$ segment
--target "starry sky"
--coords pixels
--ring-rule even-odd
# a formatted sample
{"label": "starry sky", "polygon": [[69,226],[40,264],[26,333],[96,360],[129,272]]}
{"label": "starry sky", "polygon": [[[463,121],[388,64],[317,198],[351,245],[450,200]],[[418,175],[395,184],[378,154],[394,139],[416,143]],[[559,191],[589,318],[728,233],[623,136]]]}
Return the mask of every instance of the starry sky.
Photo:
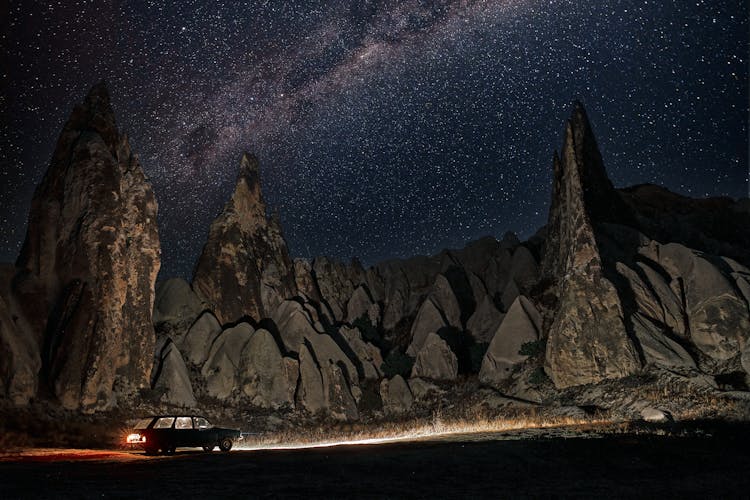
{"label": "starry sky", "polygon": [[72,108],[96,81],[106,78],[120,128],[128,133],[157,194],[163,252],[162,278],[178,275],[189,278],[212,222],[233,190],[241,152],[248,150],[259,156],[266,202],[279,213],[292,256],[310,257],[323,254],[342,259],[358,256],[366,265],[391,257],[434,253],[484,235],[500,236],[509,229],[527,238],[545,223],[550,195],[552,151],[559,146],[572,99],[581,99],[587,107],[611,178],[617,186],[653,182],[690,196],[748,196],[748,13],[746,0],[546,0],[196,1],[103,0],[44,2],[2,0],[0,4],[2,74],[0,152],[0,261],[14,261],[22,243],[31,196],[46,169],[59,133]]}

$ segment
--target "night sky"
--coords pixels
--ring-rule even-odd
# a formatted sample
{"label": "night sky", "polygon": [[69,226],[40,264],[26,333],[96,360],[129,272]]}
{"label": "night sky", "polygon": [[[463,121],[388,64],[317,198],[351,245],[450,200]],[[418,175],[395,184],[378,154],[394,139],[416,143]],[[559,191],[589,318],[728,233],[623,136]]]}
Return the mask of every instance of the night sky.
{"label": "night sky", "polygon": [[120,128],[128,133],[157,194],[163,252],[162,278],[174,275],[189,277],[211,224],[233,189],[241,152],[248,149],[260,158],[265,199],[279,213],[292,256],[359,257],[364,263],[457,247],[485,234],[500,236],[508,229],[528,238],[546,221],[550,193],[552,152],[559,144],[573,98],[586,104],[611,178],[617,186],[653,181],[685,195],[748,196],[748,14],[745,0],[622,0],[355,1],[298,2],[144,1],[32,2],[0,2],[2,30],[2,127],[0,138],[0,261],[14,261],[22,243],[32,193],[47,167],[57,138],[72,108],[96,81],[106,78]]}

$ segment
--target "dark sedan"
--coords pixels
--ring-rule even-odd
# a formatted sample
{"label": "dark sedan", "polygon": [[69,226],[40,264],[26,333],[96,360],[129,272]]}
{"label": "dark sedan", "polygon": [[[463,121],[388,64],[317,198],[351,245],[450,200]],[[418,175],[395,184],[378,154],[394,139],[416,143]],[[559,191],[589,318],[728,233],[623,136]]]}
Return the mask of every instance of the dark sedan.
{"label": "dark sedan", "polygon": [[210,424],[206,418],[201,416],[169,415],[164,415],[145,418],[136,423],[131,434],[127,438],[127,442],[132,445],[139,445],[149,454],[163,453],[168,454],[174,453],[177,447],[202,447],[204,451],[210,452],[217,446],[223,451],[228,452],[232,447],[234,442],[242,438],[240,430],[216,427]]}

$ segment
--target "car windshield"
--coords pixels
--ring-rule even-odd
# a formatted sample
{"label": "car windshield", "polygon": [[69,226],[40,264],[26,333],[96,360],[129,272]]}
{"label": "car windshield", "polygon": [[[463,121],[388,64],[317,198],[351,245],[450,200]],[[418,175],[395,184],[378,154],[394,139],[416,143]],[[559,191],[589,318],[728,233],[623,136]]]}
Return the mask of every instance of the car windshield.
{"label": "car windshield", "polygon": [[205,418],[201,417],[196,417],[195,420],[195,427],[199,429],[207,428],[211,428],[211,424]]}
{"label": "car windshield", "polygon": [[135,424],[133,428],[136,429],[146,429],[151,422],[152,422],[153,418],[144,418],[146,419],[141,419]]}

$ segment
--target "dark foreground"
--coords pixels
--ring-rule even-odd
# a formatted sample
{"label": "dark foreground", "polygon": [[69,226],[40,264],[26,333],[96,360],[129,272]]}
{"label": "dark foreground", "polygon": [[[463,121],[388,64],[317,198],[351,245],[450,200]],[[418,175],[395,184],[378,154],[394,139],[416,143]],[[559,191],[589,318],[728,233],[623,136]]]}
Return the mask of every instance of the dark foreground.
{"label": "dark foreground", "polygon": [[533,496],[654,497],[748,497],[750,490],[750,426],[733,425],[681,437],[652,435],[610,435],[593,438],[492,439],[478,442],[422,442],[297,450],[233,451],[227,454],[184,450],[173,456],[150,458],[129,455],[124,458],[95,458],[87,460],[15,461],[0,463],[0,498],[122,498],[293,497],[354,498],[499,498]]}

